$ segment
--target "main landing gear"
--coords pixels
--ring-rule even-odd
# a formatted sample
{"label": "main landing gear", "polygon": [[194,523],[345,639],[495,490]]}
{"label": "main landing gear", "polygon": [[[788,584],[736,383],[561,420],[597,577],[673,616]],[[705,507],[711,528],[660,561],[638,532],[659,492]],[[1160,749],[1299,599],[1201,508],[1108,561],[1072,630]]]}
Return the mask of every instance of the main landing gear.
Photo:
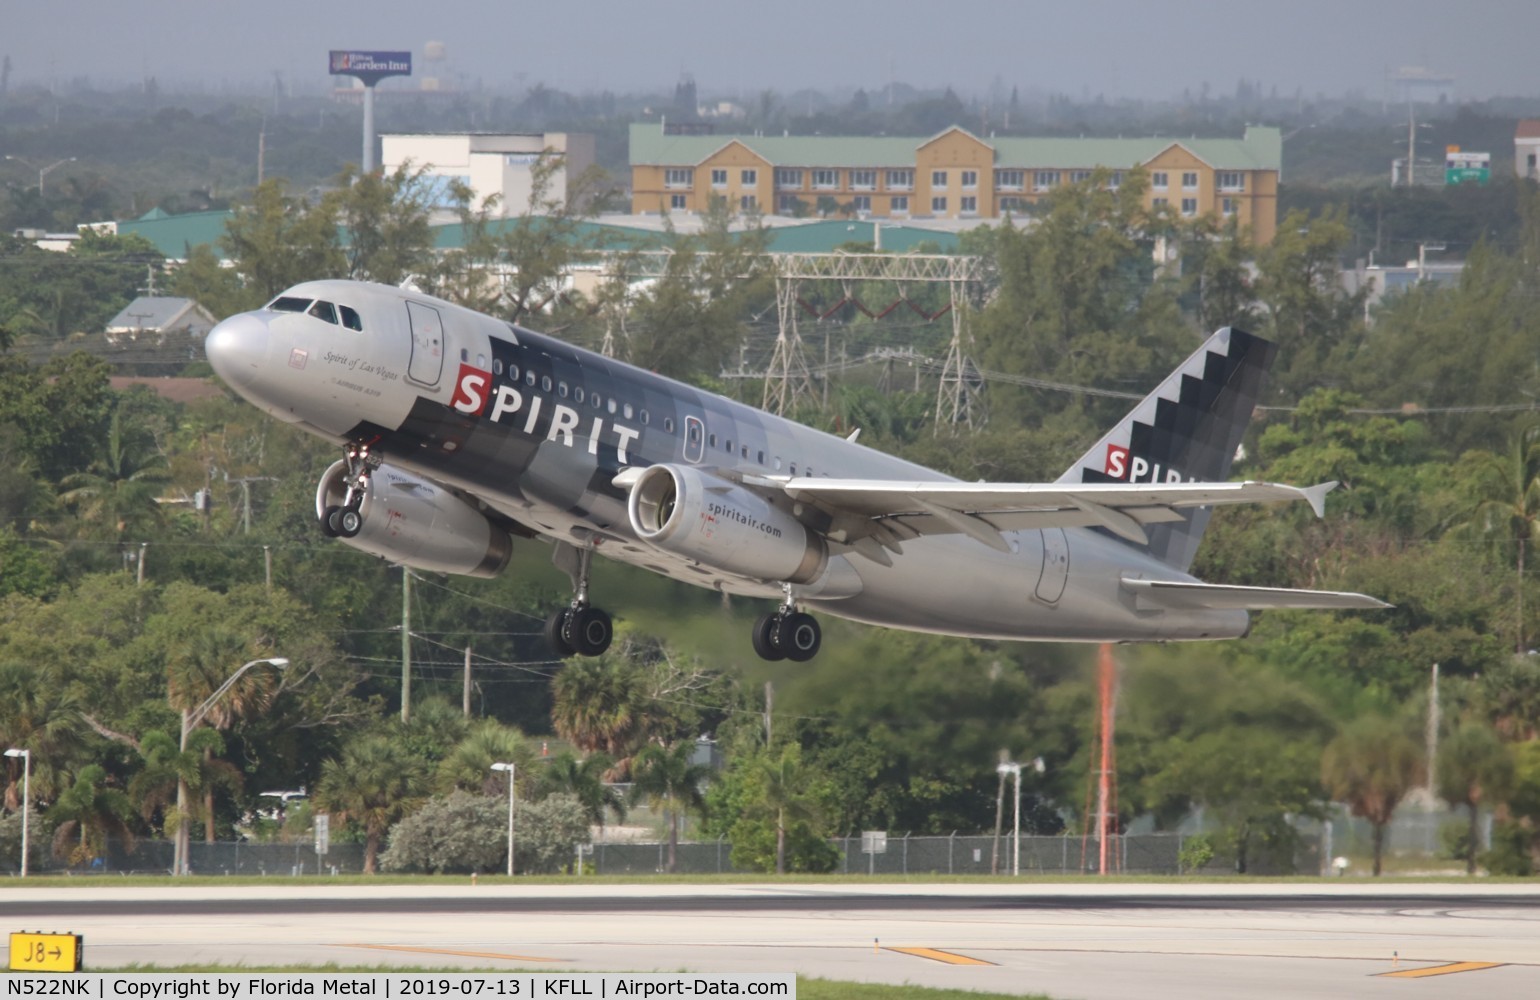
{"label": "main landing gear", "polygon": [[326,507],[320,520],[320,526],[323,533],[329,537],[353,538],[360,532],[363,526],[361,506],[366,494],[371,471],[379,464],[379,460],[370,456],[368,445],[350,444],[344,448],[344,456],[347,463],[346,489],[342,504]]}
{"label": "main landing gear", "polygon": [[575,595],[570,605],[555,612],[547,619],[543,631],[547,643],[556,656],[563,659],[576,655],[590,657],[602,655],[610,647],[613,637],[613,625],[610,615],[602,609],[590,605],[588,599],[589,570],[593,551],[591,546],[578,547],[559,542],[553,561],[567,569],[574,579]]}
{"label": "main landing gear", "polygon": [[768,661],[788,659],[794,662],[807,662],[817,654],[821,645],[821,627],[812,615],[798,610],[791,594],[791,585],[783,585],[785,598],[778,610],[760,616],[753,626],[752,641],[756,654]]}

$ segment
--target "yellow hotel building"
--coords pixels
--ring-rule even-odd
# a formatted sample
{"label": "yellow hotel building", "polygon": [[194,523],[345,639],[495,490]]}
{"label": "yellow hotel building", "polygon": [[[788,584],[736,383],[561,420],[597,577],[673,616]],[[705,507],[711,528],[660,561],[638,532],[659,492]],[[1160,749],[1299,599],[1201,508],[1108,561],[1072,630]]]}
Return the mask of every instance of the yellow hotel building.
{"label": "yellow hotel building", "polygon": [[735,209],[794,215],[799,203],[812,212],[825,197],[866,217],[885,219],[945,219],[996,218],[1038,200],[1059,186],[1085,180],[1098,166],[1108,168],[1116,185],[1125,170],[1141,167],[1150,175],[1149,206],[1165,205],[1181,216],[1234,216],[1259,244],[1269,243],[1275,234],[1282,142],[1278,128],[1248,125],[1242,139],[979,138],[957,126],[928,138],[669,134],[660,124],[633,124],[629,133],[633,213],[702,212],[712,196],[724,197]]}

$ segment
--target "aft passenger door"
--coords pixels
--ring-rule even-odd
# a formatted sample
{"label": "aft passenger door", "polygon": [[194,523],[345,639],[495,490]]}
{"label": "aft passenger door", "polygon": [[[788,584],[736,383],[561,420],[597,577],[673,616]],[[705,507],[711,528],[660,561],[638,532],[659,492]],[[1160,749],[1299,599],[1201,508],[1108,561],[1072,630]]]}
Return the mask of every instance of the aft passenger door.
{"label": "aft passenger door", "polygon": [[1066,535],[1062,528],[1045,528],[1040,531],[1043,551],[1043,559],[1040,577],[1035,592],[1038,599],[1048,604],[1057,604],[1066,589],[1069,566],[1069,553]]}
{"label": "aft passenger door", "polygon": [[444,332],[441,318],[437,309],[423,304],[408,301],[406,305],[411,329],[411,351],[407,374],[412,381],[431,387],[437,385],[442,375],[444,344]]}

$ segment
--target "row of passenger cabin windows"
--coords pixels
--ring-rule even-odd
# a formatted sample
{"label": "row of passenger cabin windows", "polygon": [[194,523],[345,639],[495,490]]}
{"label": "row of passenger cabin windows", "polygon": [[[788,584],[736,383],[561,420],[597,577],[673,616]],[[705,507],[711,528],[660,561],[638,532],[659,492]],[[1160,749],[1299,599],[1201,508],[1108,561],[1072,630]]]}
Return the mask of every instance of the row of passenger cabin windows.
{"label": "row of passenger cabin windows", "polygon": [[341,325],[350,330],[362,332],[363,326],[359,312],[345,305],[339,305],[323,300],[316,300],[287,296],[280,296],[267,305],[268,310],[283,312],[305,313],[334,325]]}
{"label": "row of passenger cabin windows", "polygon": [[[783,459],[779,456],[774,456],[768,466],[766,452],[762,450],[756,450],[752,460],[762,467],[769,467],[779,472],[783,467]],[[691,424],[689,429],[690,443],[699,443],[700,424]],[[751,460],[751,450],[749,445],[740,443],[738,455],[744,460]],[[734,445],[732,439],[723,439],[721,448],[729,455],[734,454]],[[713,433],[708,435],[707,444],[712,450],[718,448],[718,435]],[[787,467],[792,476],[798,475],[796,462],[792,462]],[[802,475],[813,476],[815,471],[810,467],[804,467]]]}

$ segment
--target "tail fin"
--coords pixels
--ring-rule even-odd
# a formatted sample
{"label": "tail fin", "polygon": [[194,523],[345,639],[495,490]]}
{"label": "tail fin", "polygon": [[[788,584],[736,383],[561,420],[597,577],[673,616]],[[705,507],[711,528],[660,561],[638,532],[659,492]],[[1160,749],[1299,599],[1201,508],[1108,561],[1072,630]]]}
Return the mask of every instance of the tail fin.
{"label": "tail fin", "polygon": [[[1232,462],[1258,401],[1262,381],[1276,354],[1276,344],[1227,326],[1214,333],[1205,343],[1059,478],[1059,483],[1150,482],[1216,482],[1228,479]],[[1210,516],[1209,508],[1194,508],[1181,521],[1149,526],[1149,551],[1165,563],[1185,572],[1191,564]]]}

